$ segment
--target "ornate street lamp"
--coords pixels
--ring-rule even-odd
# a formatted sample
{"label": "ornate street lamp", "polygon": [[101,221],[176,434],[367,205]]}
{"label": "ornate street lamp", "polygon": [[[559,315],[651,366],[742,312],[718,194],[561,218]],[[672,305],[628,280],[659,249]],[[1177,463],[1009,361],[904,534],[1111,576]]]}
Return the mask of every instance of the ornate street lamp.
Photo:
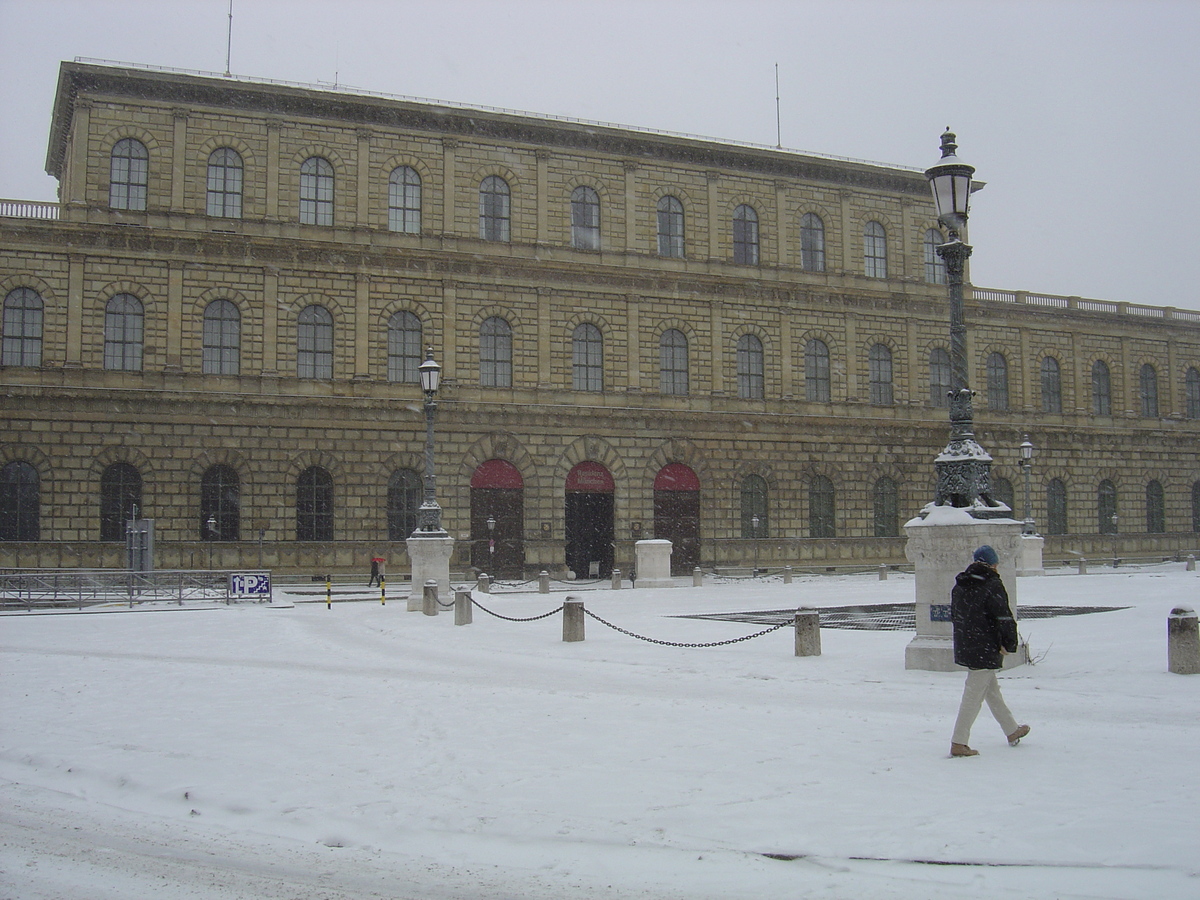
{"label": "ornate street lamp", "polygon": [[213,543],[216,539],[218,535],[218,531],[217,520],[214,514],[210,514],[206,522],[206,528],[208,536],[209,548],[209,568],[212,569],[213,565]]}
{"label": "ornate street lamp", "polygon": [[1025,487],[1024,506],[1025,513],[1023,534],[1031,535],[1036,533],[1034,520],[1032,516],[1031,503],[1030,483],[1032,464],[1032,459],[1034,455],[1034,447],[1026,434],[1020,448],[1020,466],[1024,474]]}
{"label": "ornate street lamp", "polygon": [[433,358],[433,347],[428,347],[427,357],[418,368],[421,385],[425,398],[424,409],[426,421],[426,431],[424,493],[423,501],[419,509],[417,531],[422,532],[443,532],[440,521],[441,511],[436,499],[436,490],[434,462],[434,418],[437,406],[436,397],[440,381],[441,367]]}
{"label": "ornate street lamp", "polygon": [[950,441],[935,461],[937,477],[935,504],[966,508],[975,518],[995,518],[1007,515],[1004,506],[991,499],[989,480],[991,458],[973,436],[972,392],[969,388],[963,294],[965,265],[973,249],[963,241],[968,218],[970,193],[983,185],[971,182],[975,169],[956,157],[955,135],[948,130],[941,136],[942,159],[924,173],[930,184],[940,223],[948,230],[948,241],[936,249],[946,266],[950,313],[950,360],[951,364],[950,421]]}
{"label": "ornate street lamp", "polygon": [[752,536],[754,540],[754,565],[753,576],[757,577],[759,573],[759,531],[760,519],[758,515],[753,515],[751,519],[752,529]]}
{"label": "ornate street lamp", "polygon": [[494,560],[495,558],[495,542],[494,535],[496,524],[495,516],[489,515],[486,521],[489,534],[489,568],[488,572],[494,576],[496,572]]}

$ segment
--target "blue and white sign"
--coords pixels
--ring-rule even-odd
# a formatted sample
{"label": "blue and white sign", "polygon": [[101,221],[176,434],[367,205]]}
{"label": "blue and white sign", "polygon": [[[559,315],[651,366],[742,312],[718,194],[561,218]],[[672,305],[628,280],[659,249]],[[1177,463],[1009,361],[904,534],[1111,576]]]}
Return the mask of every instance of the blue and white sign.
{"label": "blue and white sign", "polygon": [[269,599],[271,595],[271,577],[269,572],[254,572],[250,573],[229,573],[229,593],[231,597],[252,597],[258,599]]}

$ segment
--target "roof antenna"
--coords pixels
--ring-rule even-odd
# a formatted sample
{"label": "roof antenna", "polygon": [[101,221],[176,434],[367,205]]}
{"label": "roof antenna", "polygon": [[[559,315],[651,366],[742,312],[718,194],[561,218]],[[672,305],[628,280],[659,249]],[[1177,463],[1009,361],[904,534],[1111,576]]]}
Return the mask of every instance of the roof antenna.
{"label": "roof antenna", "polygon": [[782,149],[781,140],[780,96],[779,91],[779,67],[777,62],[775,68],[776,96],[777,128],[777,149]]}
{"label": "roof antenna", "polygon": [[231,55],[232,27],[233,23],[233,0],[229,0],[228,26],[227,35],[227,57],[226,62],[225,77],[231,77],[231,65],[230,67]]}

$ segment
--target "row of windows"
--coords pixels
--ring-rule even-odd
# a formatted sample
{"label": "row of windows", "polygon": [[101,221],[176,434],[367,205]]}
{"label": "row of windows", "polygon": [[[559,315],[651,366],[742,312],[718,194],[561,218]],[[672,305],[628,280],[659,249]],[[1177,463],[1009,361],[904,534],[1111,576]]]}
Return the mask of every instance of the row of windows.
{"label": "row of windows", "polygon": [[[41,366],[43,303],[36,291],[22,287],[9,292],[4,302],[2,365]],[[143,356],[144,316],[141,300],[128,293],[115,294],[105,306],[104,367],[110,370],[141,371]],[[202,371],[206,374],[238,375],[240,371],[241,321],[236,304],[220,298],[208,304],[203,314]],[[297,319],[297,377],[313,379],[333,378],[334,320],[326,308],[312,304],[301,311]],[[387,339],[387,378],[391,382],[416,383],[422,355],[422,323],[414,313],[400,310],[389,319]],[[491,387],[513,386],[513,331],[506,319],[491,316],[482,323],[479,335],[480,384]],[[604,391],[603,336],[596,324],[584,323],[575,328],[572,338],[572,389],[583,391]],[[689,341],[681,330],[670,328],[659,336],[660,393],[683,396],[689,393]],[[737,338],[736,359],[739,398],[762,399],[765,395],[765,359],[762,341],[752,333]],[[805,345],[805,389],[808,402],[831,402],[830,352],[825,342],[814,338]],[[892,350],[885,344],[873,344],[868,351],[869,402],[885,406],[894,403]],[[985,361],[987,407],[994,412],[1009,410],[1008,362],[1001,352],[991,352]],[[1063,411],[1061,368],[1057,358],[1047,355],[1040,363],[1041,411],[1057,415]],[[935,347],[929,357],[930,404],[946,407],[951,385],[950,354],[945,348]],[[1097,415],[1112,415],[1112,388],[1109,367],[1102,359],[1094,361],[1091,371],[1092,412]],[[1153,418],[1159,415],[1158,372],[1147,362],[1139,370],[1140,415]],[[1200,371],[1191,366],[1185,374],[1185,413],[1188,418],[1200,418]]]}
{"label": "row of windows", "polygon": [[[38,473],[31,464],[19,460],[0,468],[0,541],[40,540],[40,493]],[[196,535],[199,540],[236,541],[242,539],[239,477],[231,467],[216,464],[202,474]],[[100,481],[99,538],[103,541],[123,540],[126,522],[142,509],[142,477],[136,468],[126,462],[107,466]],[[333,477],[323,468],[314,466],[303,471],[295,481],[296,541],[334,540]],[[385,497],[388,540],[405,540],[415,529],[423,493],[421,479],[413,469],[399,469],[390,476]],[[740,486],[740,523],[742,539],[759,539],[771,536],[771,499],[767,480],[760,475],[745,475]],[[835,486],[827,476],[816,475],[809,481],[809,539],[837,537],[837,507]],[[893,479],[884,475],[871,488],[874,537],[899,536],[899,487]],[[1095,506],[1097,533],[1116,534],[1121,530],[1116,487],[1105,479],[1097,486]],[[1047,535],[1068,534],[1067,491],[1063,480],[1056,478],[1046,483]],[[1144,497],[1145,533],[1165,533],[1165,494],[1160,482],[1153,479],[1146,484]],[[1191,490],[1192,532],[1200,532],[1200,481],[1195,482]],[[994,496],[1013,507],[1012,484],[1000,477],[993,482]]]}
{"label": "row of windows", "polygon": [[[110,206],[116,210],[146,210],[149,152],[137,139],[125,138],[114,144],[110,165]],[[206,187],[206,211],[208,216],[241,219],[244,181],[242,158],[232,147],[214,149],[208,160]],[[299,168],[299,220],[301,224],[327,226],[334,225],[335,173],[332,163],[321,157],[310,157]],[[388,187],[388,227],[391,231],[414,234],[421,233],[422,185],[419,173],[410,166],[399,166],[390,173]],[[511,233],[511,190],[501,176],[489,175],[479,185],[479,238],[485,241],[509,242]],[[570,197],[571,246],[584,250],[601,250],[601,203],[599,193],[590,186],[575,187]],[[685,208],[679,198],[668,195],[657,201],[657,252],[662,257],[684,258],[686,248]],[[759,216],[754,207],[744,204],[735,209],[731,225],[734,264],[758,265],[760,260]],[[815,272],[826,271],[825,226],[820,216],[809,211],[800,218],[801,268]],[[863,229],[863,274],[875,278],[888,278],[887,234],[883,224],[870,220]],[[945,284],[945,267],[936,250],[945,239],[938,229],[927,229],[924,238],[924,270],[926,282]]]}

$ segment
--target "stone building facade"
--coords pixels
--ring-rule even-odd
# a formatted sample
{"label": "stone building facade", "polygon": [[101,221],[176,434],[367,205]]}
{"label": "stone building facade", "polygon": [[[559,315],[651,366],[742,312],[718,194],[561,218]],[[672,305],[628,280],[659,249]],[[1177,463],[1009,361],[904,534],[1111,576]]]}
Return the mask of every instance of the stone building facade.
{"label": "stone building facade", "polygon": [[[430,346],[444,372],[437,408],[438,497],[456,548],[454,570],[595,574],[631,566],[634,539],[665,536],[676,542],[675,567],[902,561],[902,523],[933,498],[933,459],[947,439],[948,318],[935,217],[924,177],[914,170],[562,120],[206,75],[80,63],[62,64],[46,167],[61,182],[58,205],[0,201],[0,298],[3,302],[0,565],[121,566],[123,522],[133,512],[155,519],[158,568],[269,566],[283,571],[364,571],[373,555],[402,572],[423,469],[424,415],[415,369]],[[1026,433],[1036,446],[1031,506],[1049,556],[1184,552],[1197,548],[1200,519],[1200,312],[974,288],[966,308],[978,438],[992,454],[995,492],[1024,506],[1018,447]]]}

